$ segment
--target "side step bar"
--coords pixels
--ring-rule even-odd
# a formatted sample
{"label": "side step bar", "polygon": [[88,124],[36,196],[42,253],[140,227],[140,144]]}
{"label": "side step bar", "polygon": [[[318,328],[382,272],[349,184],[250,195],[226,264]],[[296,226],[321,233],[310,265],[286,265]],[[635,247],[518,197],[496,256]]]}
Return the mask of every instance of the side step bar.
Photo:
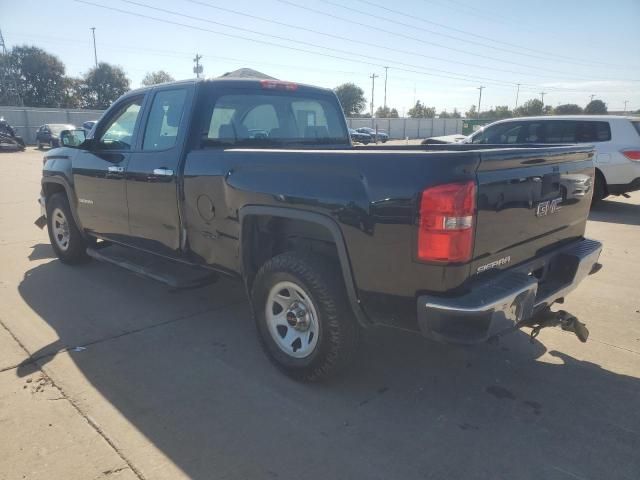
{"label": "side step bar", "polygon": [[86,254],[99,261],[106,262],[123,268],[143,277],[155,280],[176,289],[183,289],[196,288],[217,282],[218,277],[217,273],[194,266],[192,266],[144,252],[115,245],[105,247],[87,248]]}

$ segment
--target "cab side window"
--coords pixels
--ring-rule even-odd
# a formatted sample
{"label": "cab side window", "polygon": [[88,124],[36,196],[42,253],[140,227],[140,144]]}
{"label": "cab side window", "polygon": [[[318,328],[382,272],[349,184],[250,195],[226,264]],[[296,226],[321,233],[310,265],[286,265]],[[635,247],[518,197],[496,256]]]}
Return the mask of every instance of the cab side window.
{"label": "cab side window", "polygon": [[143,146],[143,150],[150,151],[165,150],[175,146],[183,114],[187,90],[183,88],[172,90],[164,90],[156,93],[152,104],[144,135]]}
{"label": "cab side window", "polygon": [[144,96],[139,96],[123,104],[102,129],[99,139],[100,148],[111,150],[129,150],[132,144],[134,131],[137,120],[139,116]]}

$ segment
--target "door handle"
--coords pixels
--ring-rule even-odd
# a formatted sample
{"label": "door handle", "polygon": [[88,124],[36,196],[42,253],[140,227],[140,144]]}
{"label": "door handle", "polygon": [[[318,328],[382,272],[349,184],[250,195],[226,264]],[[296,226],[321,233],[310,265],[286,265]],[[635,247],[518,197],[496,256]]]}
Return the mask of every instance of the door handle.
{"label": "door handle", "polygon": [[171,169],[161,168],[157,168],[153,170],[153,174],[157,176],[173,176],[175,172]]}
{"label": "door handle", "polygon": [[109,173],[114,173],[119,174],[124,173],[124,167],[118,166],[109,166],[107,170],[108,170]]}

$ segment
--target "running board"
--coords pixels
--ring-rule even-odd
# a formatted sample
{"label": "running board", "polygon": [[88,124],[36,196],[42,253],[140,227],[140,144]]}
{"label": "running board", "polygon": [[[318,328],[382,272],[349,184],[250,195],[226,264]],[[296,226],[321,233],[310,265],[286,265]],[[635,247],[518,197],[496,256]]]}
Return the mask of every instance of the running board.
{"label": "running board", "polygon": [[123,268],[143,277],[155,280],[176,289],[183,289],[196,288],[217,282],[218,277],[216,273],[196,266],[192,266],[141,251],[116,245],[112,245],[105,247],[87,248],[86,253],[94,259],[112,264]]}

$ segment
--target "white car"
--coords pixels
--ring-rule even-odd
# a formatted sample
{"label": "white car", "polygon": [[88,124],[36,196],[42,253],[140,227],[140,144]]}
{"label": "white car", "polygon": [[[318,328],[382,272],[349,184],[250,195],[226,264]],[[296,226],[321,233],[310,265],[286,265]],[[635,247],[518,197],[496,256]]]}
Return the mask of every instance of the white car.
{"label": "white car", "polygon": [[593,198],[596,202],[610,195],[619,195],[640,189],[640,117],[613,116],[603,115],[568,115],[566,116],[551,116],[512,118],[498,121],[484,127],[466,138],[462,143],[487,144],[515,144],[538,143],[552,144],[575,143],[593,144],[597,150],[594,161],[596,169],[596,179]]}

